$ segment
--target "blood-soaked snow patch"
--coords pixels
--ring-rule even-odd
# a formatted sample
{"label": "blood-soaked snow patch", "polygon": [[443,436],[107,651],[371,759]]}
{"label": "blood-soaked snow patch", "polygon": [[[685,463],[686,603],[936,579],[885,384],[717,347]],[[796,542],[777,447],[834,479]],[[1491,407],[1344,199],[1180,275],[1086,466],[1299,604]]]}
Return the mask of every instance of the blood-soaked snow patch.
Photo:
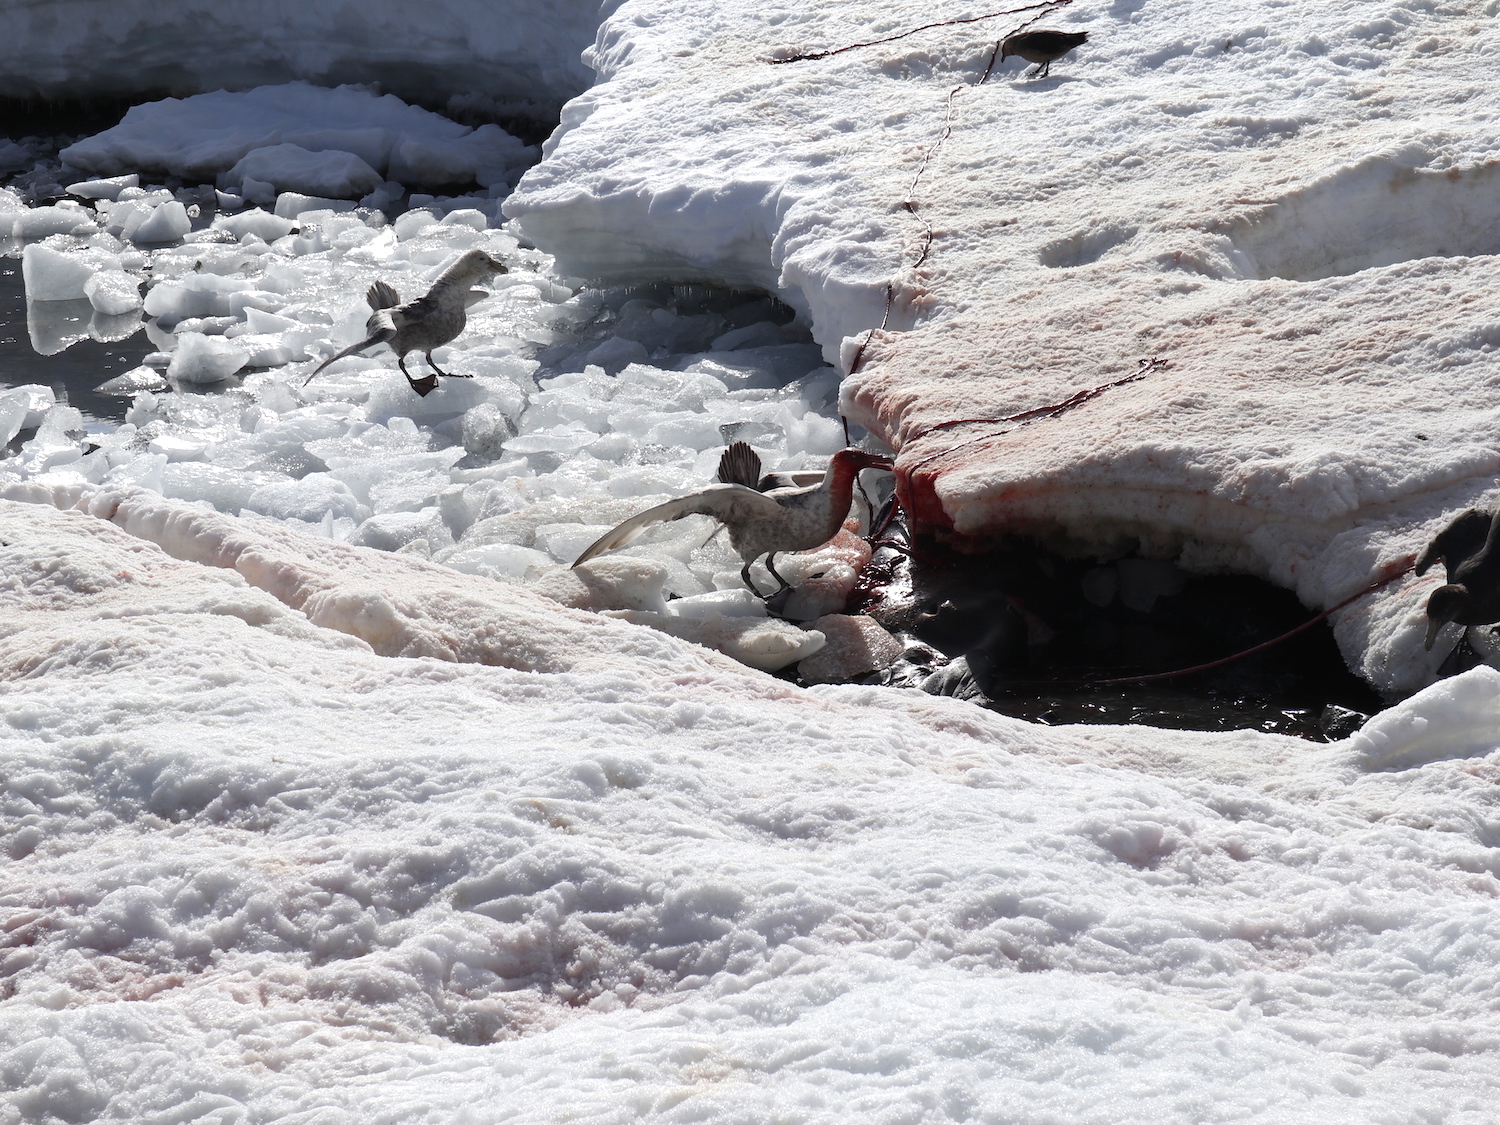
{"label": "blood-soaked snow patch", "polygon": [[[1493,294],[1500,283],[1498,94],[1490,76],[1494,39],[1463,11],[1360,0],[1289,9],[1279,4],[1058,6],[1042,24],[1091,34],[1044,79],[1023,79],[1018,58],[1000,64],[980,86],[995,40],[1032,13],[898,34],[961,13],[897,4],[877,17],[857,3],[728,6],[680,0],[652,7],[674,19],[606,21],[593,55],[604,80],[568,112],[544,159],[505,207],[573,273],[753,277],[808,313],[825,354],[859,370],[843,385],[843,410],[899,449],[905,500],[919,525],[978,547],[1007,533],[1033,534],[1109,558],[1136,548],[1199,569],[1250,572],[1292,589],[1309,607],[1331,607],[1424,542],[1459,509],[1491,499],[1500,459]],[[1421,611],[1436,578],[1399,582],[1338,615],[1336,635],[1350,665],[1383,691],[1406,694],[1429,682],[1458,632],[1424,652]],[[1120,379],[1152,355],[1171,362],[1149,377],[1024,425],[1008,420]]]}

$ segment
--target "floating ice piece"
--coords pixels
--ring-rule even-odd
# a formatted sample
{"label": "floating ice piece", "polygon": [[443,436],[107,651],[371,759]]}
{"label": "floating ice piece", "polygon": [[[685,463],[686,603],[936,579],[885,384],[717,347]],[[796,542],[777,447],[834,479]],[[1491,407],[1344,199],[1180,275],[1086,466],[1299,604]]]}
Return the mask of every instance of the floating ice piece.
{"label": "floating ice piece", "polygon": [[294,231],[298,226],[292,219],[271,214],[258,207],[233,216],[220,215],[214,219],[212,226],[229,232],[240,239],[252,234],[269,243]]}
{"label": "floating ice piece", "polygon": [[83,299],[88,296],[86,286],[90,278],[102,271],[120,271],[121,267],[118,257],[102,250],[86,248],[64,252],[43,244],[34,244],[26,247],[22,257],[23,282],[28,300],[43,302]]}
{"label": "floating ice piece", "polygon": [[[756,597],[748,589],[736,589],[718,590],[676,599],[668,603],[666,612],[673,616],[702,621],[708,621],[718,617],[742,617],[765,618],[768,614],[764,600]],[[584,565],[588,566],[600,560],[592,560]]]}
{"label": "floating ice piece", "polygon": [[1408,769],[1434,761],[1480,756],[1500,749],[1500,671],[1485,666],[1433,684],[1392,708],[1373,717],[1347,743],[1359,766],[1366,770]]}
{"label": "floating ice piece", "polygon": [[463,414],[462,429],[462,439],[465,450],[472,455],[487,460],[497,460],[504,451],[505,442],[517,435],[516,424],[492,402],[485,402],[471,408]]}
{"label": "floating ice piece", "polygon": [[212,443],[205,441],[197,441],[174,435],[167,434],[152,439],[148,446],[148,452],[165,456],[169,464],[183,462],[208,461],[212,459],[210,454]]}
{"label": "floating ice piece", "polygon": [[318,197],[347,198],[363,196],[381,185],[384,177],[364,160],[351,152],[334,150],[314,152],[295,144],[284,143],[255,149],[248,153],[220,178],[225,186],[242,184],[247,177],[270,183],[280,192],[296,192]]}
{"label": "floating ice piece", "polygon": [[650,627],[664,633],[714,649],[748,666],[767,672],[773,672],[804,659],[821,649],[826,641],[823,634],[814,630],[804,630],[784,621],[767,618],[714,616],[703,620],[635,610],[606,611],[603,615]]}
{"label": "floating ice piece", "polygon": [[428,545],[423,555],[429,555],[433,549],[453,545],[453,537],[442,521],[440,508],[428,507],[414,512],[392,512],[374,515],[363,521],[349,540],[352,545],[366,546],[385,551],[397,551],[420,539]]}
{"label": "floating ice piece", "polygon": [[99,393],[114,395],[133,395],[145,391],[159,391],[168,389],[168,383],[158,371],[148,366],[139,366],[121,374],[100,384],[96,389]]}
{"label": "floating ice piece", "polygon": [[840,683],[886,668],[901,657],[903,650],[902,643],[873,619],[864,615],[830,614],[817,619],[814,628],[825,636],[827,642],[824,648],[801,662],[798,667],[798,674],[806,683]]}
{"label": "floating ice piece", "polygon": [[174,352],[166,374],[172,379],[195,384],[208,384],[220,382],[230,377],[248,362],[247,353],[234,343],[217,336],[189,334],[182,338]]}
{"label": "floating ice piece", "polygon": [[321,210],[337,212],[346,212],[356,210],[357,204],[350,200],[329,198],[292,191],[284,191],[277,196],[274,211],[276,216],[289,219],[296,219],[306,212]]}
{"label": "floating ice piece", "polygon": [[83,199],[115,201],[123,190],[139,186],[139,176],[134,173],[102,179],[83,181],[68,185],[67,190],[69,194]]}
{"label": "floating ice piece", "polygon": [[349,518],[358,519],[368,514],[368,508],[361,512],[359,501],[345,484],[326,473],[312,473],[298,480],[286,480],[268,484],[256,489],[244,502],[244,507],[261,514],[283,519],[291,518],[314,524],[331,513],[334,519]]}
{"label": "floating ice piece", "polygon": [[10,227],[10,233],[13,238],[24,240],[38,240],[60,234],[77,234],[87,236],[95,233],[98,228],[93,216],[89,211],[75,205],[60,205],[48,207],[40,207],[16,213]]}
{"label": "floating ice piece", "polygon": [[572,608],[594,611],[632,609],[660,613],[666,612],[667,603],[663,594],[668,571],[660,562],[621,556],[591,560],[576,568],[555,564],[538,567],[529,588]]}
{"label": "floating ice piece", "polygon": [[255,283],[247,278],[234,278],[203,272],[192,274],[173,281],[160,281],[149,290],[143,304],[146,315],[154,317],[171,317],[175,321],[195,317],[234,315],[230,296],[253,289]]}
{"label": "floating ice piece", "polygon": [[183,204],[174,199],[158,205],[139,222],[124,228],[125,237],[138,245],[160,245],[175,242],[191,231],[192,224]]}
{"label": "floating ice piece", "polygon": [[534,568],[550,567],[556,565],[550,555],[532,548],[507,543],[491,543],[460,550],[444,559],[444,565],[465,573],[514,580],[524,580]]}
{"label": "floating ice piece", "polygon": [[84,282],[83,292],[94,309],[108,316],[121,316],[140,310],[143,306],[138,279],[124,272],[105,270],[92,275]]}

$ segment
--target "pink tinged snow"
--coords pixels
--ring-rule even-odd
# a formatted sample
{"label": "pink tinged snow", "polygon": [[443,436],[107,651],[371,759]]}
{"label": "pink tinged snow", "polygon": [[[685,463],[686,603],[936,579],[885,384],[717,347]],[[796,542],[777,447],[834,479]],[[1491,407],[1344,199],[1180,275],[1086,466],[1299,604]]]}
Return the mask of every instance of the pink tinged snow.
{"label": "pink tinged snow", "polygon": [[1322,747],[1252,732],[1220,735],[1128,728],[1046,729],[919,693],[859,688],[799,689],[669,636],[567,608],[517,587],[140,492],[100,490],[59,511],[32,484],[29,504],[0,500],[0,744],[7,764],[1,1104],[18,1120],[149,1117],[170,1107],[235,1120],[321,1112],[331,1120],[528,1116],[682,1118],[837,1120],[1026,1112],[1033,1117],[1196,1120],[1232,1104],[1243,1118],[1483,1122],[1493,1106],[1500,1042],[1493,849],[1499,674],[1484,668],[1419,693],[1351,741]]}
{"label": "pink tinged snow", "polygon": [[[914,3],[870,11],[852,2],[767,7],[682,0],[651,8],[671,18],[607,20],[591,55],[602,81],[564,113],[563,126],[505,209],[572,274],[714,276],[765,285],[807,312],[827,356],[857,370],[842,388],[842,409],[898,449],[904,501],[920,525],[972,548],[1013,532],[1107,553],[1135,547],[1198,570],[1252,573],[1293,590],[1310,608],[1328,608],[1368,583],[1381,567],[1418,550],[1458,510],[1495,501],[1495,327],[1490,298],[1500,284],[1500,191],[1491,41],[1463,13],[1363,0],[1300,7],[1214,2],[1160,9],[1064,7],[1045,21],[1092,35],[1044,80],[1025,80],[1017,58],[974,87],[1005,21],[936,28],[898,41],[777,66],[765,62],[880,38],[945,16]],[[1336,615],[1335,634],[1350,666],[1385,692],[1408,693],[1429,682],[1457,635],[1424,652],[1422,608],[1438,576],[1399,582]],[[999,421],[1117,380],[1152,355],[1171,365],[1069,411],[1022,425]]]}

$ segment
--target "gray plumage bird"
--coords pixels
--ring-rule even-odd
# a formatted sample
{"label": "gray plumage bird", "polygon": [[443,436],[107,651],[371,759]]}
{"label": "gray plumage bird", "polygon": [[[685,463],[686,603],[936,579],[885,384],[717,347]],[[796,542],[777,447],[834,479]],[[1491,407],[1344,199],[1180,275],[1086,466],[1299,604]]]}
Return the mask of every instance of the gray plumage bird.
{"label": "gray plumage bird", "polygon": [[[748,588],[762,598],[773,597],[761,593],[750,577],[750,566],[764,554],[768,571],[779,582],[778,593],[790,586],[774,567],[775,555],[784,551],[799,552],[816,548],[836,536],[849,512],[855,475],[864,468],[894,469],[891,460],[850,447],[835,453],[818,483],[802,487],[776,487],[764,493],[742,483],[719,483],[654,507],[620,524],[587,548],[572,565],[577,566],[593,558],[633,542],[647,527],[696,514],[711,516],[727,526],[731,546],[745,562],[740,574]],[[755,473],[759,473],[759,458],[751,452]],[[737,455],[740,470],[748,466],[748,461]],[[731,474],[740,471],[731,463]]]}
{"label": "gray plumage bird", "polygon": [[1500,622],[1500,506],[1493,513],[1477,509],[1465,511],[1435,537],[1417,561],[1414,572],[1421,576],[1437,561],[1443,561],[1448,583],[1430,594],[1426,609],[1428,625],[1424,647],[1430,652],[1440,628],[1450,622],[1471,626]]}
{"label": "gray plumage bird", "polygon": [[1013,35],[1003,40],[1001,48],[1001,61],[1013,54],[1037,65],[1028,77],[1047,77],[1051,63],[1088,40],[1088,32],[1073,33],[1049,30],[1038,30]]}
{"label": "gray plumage bird", "polygon": [[[465,328],[467,306],[485,295],[470,288],[473,284],[492,275],[507,272],[507,266],[480,249],[472,249],[464,253],[436,279],[426,295],[403,304],[395,288],[380,280],[371,285],[365,297],[373,311],[366,323],[367,338],[325,360],[305,381],[304,386],[335,361],[385,342],[397,353],[399,368],[417,394],[424,397],[438,386],[437,376],[470,378],[441,370],[432,359],[432,350],[454,340]],[[424,354],[433,374],[414,380],[405,367],[405,357],[414,350]]]}

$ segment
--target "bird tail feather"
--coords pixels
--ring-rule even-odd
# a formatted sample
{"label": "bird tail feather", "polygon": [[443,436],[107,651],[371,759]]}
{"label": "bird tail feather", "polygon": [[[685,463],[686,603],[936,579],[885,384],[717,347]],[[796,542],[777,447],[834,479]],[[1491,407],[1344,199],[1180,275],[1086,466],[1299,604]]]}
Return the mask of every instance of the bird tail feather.
{"label": "bird tail feather", "polygon": [[387,341],[395,333],[390,331],[381,331],[337,353],[326,360],[304,380],[304,386],[308,385],[314,378],[333,363],[377,344]]}
{"label": "bird tail feather", "polygon": [[759,456],[748,443],[737,441],[728,446],[721,456],[716,477],[722,483],[740,484],[750,488],[759,489],[762,467],[762,463]]}
{"label": "bird tail feather", "polygon": [[400,299],[396,290],[386,282],[378,280],[369,287],[365,299],[373,311],[379,311],[386,308],[392,308],[400,304]]}

